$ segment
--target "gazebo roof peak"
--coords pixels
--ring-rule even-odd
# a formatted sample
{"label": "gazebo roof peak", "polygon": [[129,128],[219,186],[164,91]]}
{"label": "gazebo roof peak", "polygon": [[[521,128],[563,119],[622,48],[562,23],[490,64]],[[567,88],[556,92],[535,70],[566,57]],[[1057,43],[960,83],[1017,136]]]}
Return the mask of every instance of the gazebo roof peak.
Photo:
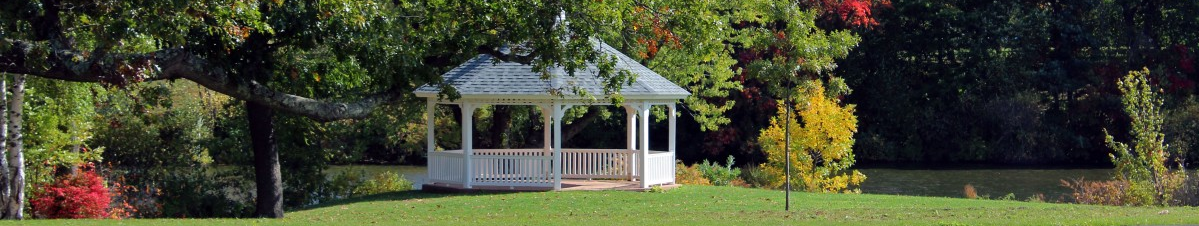
{"label": "gazebo roof peak", "polygon": [[[567,90],[577,87],[602,99],[603,89],[603,79],[598,76],[599,70],[595,63],[588,63],[586,68],[579,69],[571,77],[561,66],[549,69],[553,79],[542,79],[542,73],[534,71],[532,65],[504,61],[494,62],[493,56],[481,54],[442,75],[444,82],[455,88],[463,99],[489,98],[538,99],[556,99],[561,98],[550,93],[550,90]],[[614,72],[623,70],[636,76],[635,82],[624,86],[619,92],[625,99],[652,99],[661,100],[686,98],[691,93],[668,80],[607,44],[597,40],[596,46],[600,53],[616,57]],[[419,97],[436,97],[441,90],[439,86],[426,84],[413,92]],[[561,97],[566,99],[583,99],[584,97],[569,94]]]}

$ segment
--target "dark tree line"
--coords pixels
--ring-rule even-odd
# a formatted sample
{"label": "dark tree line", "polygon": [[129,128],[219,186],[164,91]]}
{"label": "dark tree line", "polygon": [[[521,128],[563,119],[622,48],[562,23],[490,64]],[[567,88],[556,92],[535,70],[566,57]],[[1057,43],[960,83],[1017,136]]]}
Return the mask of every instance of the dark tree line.
{"label": "dark tree line", "polygon": [[1168,94],[1167,109],[1174,109],[1170,119],[1179,123],[1168,127],[1167,140],[1172,142],[1171,148],[1190,148],[1194,140],[1194,107],[1196,71],[1195,48],[1199,46],[1199,3],[1192,1],[1151,1],[895,1],[891,8],[876,11],[880,26],[862,32],[863,42],[837,70],[855,91],[847,101],[857,104],[861,127],[855,152],[865,162],[971,162],[1027,164],[1064,163],[1107,165],[1109,149],[1104,146],[1102,129],[1125,132],[1129,119],[1121,115],[1116,80],[1130,71],[1148,68],[1153,71],[1153,81]]}

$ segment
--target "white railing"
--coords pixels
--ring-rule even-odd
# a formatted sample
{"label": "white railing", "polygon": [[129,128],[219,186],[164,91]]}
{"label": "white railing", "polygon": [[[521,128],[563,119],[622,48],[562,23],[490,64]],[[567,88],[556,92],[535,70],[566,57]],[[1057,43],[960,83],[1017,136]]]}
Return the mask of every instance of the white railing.
{"label": "white railing", "polygon": [[[473,185],[492,186],[522,186],[545,187],[553,186],[552,152],[541,149],[473,149],[472,165]],[[633,167],[642,167],[637,159],[639,151],[620,149],[563,149],[563,179],[623,179],[642,178]],[[463,184],[466,180],[464,153],[460,150],[429,152],[428,172],[430,182]],[[674,182],[674,154],[669,152],[651,151],[646,160],[647,169],[645,179],[648,184],[660,184]]]}
{"label": "white railing", "polygon": [[643,177],[647,185],[673,183],[675,179],[675,168],[674,152],[651,152],[646,159],[646,175]]}
{"label": "white railing", "polygon": [[462,183],[465,179],[463,154],[461,152],[443,151],[429,152],[427,168],[428,170],[428,177],[430,182],[439,183]]}
{"label": "white railing", "polygon": [[[552,150],[534,149],[473,149],[475,156],[538,156],[552,156]],[[460,152],[460,150],[454,150]]]}
{"label": "white railing", "polygon": [[628,179],[634,176],[630,167],[634,159],[634,152],[629,150],[617,149],[563,149],[563,178],[594,179]]}
{"label": "white railing", "polygon": [[552,156],[505,155],[475,155],[472,160],[474,164],[473,170],[474,180],[473,185],[496,186],[522,186],[545,187],[553,186],[554,179],[551,166],[552,162]]}

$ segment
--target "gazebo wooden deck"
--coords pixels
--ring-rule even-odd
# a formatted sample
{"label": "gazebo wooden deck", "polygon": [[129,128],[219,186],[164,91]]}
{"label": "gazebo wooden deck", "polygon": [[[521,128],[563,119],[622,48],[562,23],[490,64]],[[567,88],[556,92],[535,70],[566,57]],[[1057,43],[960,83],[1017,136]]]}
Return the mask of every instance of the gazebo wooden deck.
{"label": "gazebo wooden deck", "polygon": [[[539,107],[546,130],[544,134],[545,146],[539,149],[474,149],[472,129],[461,129],[462,150],[436,150],[434,127],[427,128],[428,183],[423,188],[506,190],[559,190],[609,188],[616,189],[627,188],[646,189],[656,185],[674,185],[675,171],[676,101],[687,97],[690,93],[604,43],[594,41],[599,51],[617,57],[616,71],[623,70],[638,76],[635,83],[626,85],[621,91],[627,119],[627,147],[623,149],[562,149],[562,120],[565,112],[572,106],[591,105],[610,105],[611,101],[568,95],[562,96],[549,94],[551,90],[562,90],[566,88],[582,88],[591,93],[603,93],[597,67],[593,65],[570,76],[561,69],[551,69],[552,79],[542,79],[542,74],[533,70],[532,66],[509,62],[494,62],[490,55],[480,55],[443,75],[444,82],[457,90],[461,98],[453,100],[439,99],[441,89],[436,85],[425,85],[413,93],[427,99],[426,117],[427,125],[433,125],[437,105],[455,105],[461,108],[461,128],[472,128],[474,110],[483,105],[530,105]],[[649,138],[650,110],[652,105],[662,105],[666,107],[669,126],[667,151],[649,150]]]}
{"label": "gazebo wooden deck", "polygon": [[[642,188],[638,181],[618,180],[601,180],[579,179],[563,179],[561,191],[593,191],[608,190],[631,191],[647,191],[652,188]],[[459,184],[429,183],[431,184],[423,184],[422,191],[440,193],[467,193],[479,191],[497,191],[501,192],[514,191],[553,191],[552,187],[523,187],[501,186],[475,186],[469,189],[463,187]],[[670,189],[678,187],[678,184],[661,184],[660,187],[664,189]]]}

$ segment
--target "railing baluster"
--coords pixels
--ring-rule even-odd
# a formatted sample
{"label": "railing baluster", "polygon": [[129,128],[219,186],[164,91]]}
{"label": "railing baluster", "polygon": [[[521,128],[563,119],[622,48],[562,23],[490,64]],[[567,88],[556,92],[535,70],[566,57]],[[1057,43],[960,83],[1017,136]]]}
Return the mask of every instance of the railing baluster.
{"label": "railing baluster", "polygon": [[[674,177],[670,174],[672,166],[671,157],[668,153],[655,153],[638,157],[634,151],[619,149],[564,149],[562,153],[563,161],[561,166],[554,166],[552,156],[546,155],[542,149],[478,149],[475,153],[475,161],[468,164],[473,164],[473,172],[466,173],[462,172],[466,163],[462,153],[444,152],[430,153],[430,181],[455,182],[465,182],[465,175],[474,175],[474,179],[479,185],[524,186],[548,186],[553,180],[552,167],[561,167],[564,177],[582,179],[624,179],[641,167],[650,167],[645,175],[634,175],[649,182],[660,183]],[[636,158],[646,158],[644,164]]]}

